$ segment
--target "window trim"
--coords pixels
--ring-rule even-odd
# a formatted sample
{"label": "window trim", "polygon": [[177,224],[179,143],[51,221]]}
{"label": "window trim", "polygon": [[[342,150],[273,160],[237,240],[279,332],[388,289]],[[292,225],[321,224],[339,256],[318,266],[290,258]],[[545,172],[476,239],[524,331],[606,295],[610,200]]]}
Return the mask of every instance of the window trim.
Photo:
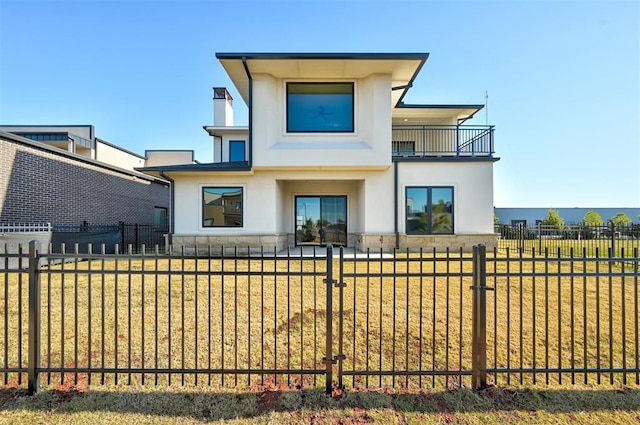
{"label": "window trim", "polygon": [[[455,187],[451,185],[435,185],[431,186],[419,185],[413,185],[409,186],[405,186],[404,201],[405,229],[405,234],[409,236],[437,236],[441,235],[446,236],[455,235],[455,207],[456,203],[455,198]],[[432,192],[433,189],[450,189],[451,191],[452,204],[451,215],[451,233],[433,233]],[[428,218],[427,223],[427,233],[409,233],[408,195],[409,189],[425,189],[427,192],[427,214]]]}
{"label": "window trim", "polygon": [[[200,190],[201,194],[200,199],[200,229],[206,230],[219,229],[245,229],[245,193],[246,187],[243,185],[235,185],[231,184],[229,185],[201,185]],[[240,217],[241,225],[205,225],[205,205],[204,195],[206,189],[225,189],[229,191],[234,190],[240,190],[240,202],[241,206],[240,211]],[[237,211],[234,205],[233,211]]]}
{"label": "window trim", "polygon": [[[286,134],[356,134],[356,100],[356,85],[355,81],[285,81],[285,97],[284,101],[285,129]],[[322,85],[349,85],[351,88],[351,123],[350,130],[290,130],[289,107],[289,88],[291,84]]]}

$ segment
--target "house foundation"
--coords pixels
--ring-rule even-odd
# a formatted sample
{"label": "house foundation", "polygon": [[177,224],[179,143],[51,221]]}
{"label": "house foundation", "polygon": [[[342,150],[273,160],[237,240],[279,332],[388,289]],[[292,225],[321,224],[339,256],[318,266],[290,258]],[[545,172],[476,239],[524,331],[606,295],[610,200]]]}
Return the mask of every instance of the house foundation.
{"label": "house foundation", "polygon": [[[295,247],[294,235],[287,233],[279,234],[233,235],[172,235],[171,240],[172,252],[183,251],[190,256],[196,253],[208,254],[209,250],[216,255],[224,254],[229,255],[236,253],[265,254],[273,254]],[[471,252],[474,245],[485,244],[489,250],[497,248],[498,234],[490,234],[430,235],[398,235],[398,251],[418,252],[421,248],[424,251],[443,251],[447,249],[456,250],[462,248],[463,252]],[[396,234],[361,234],[355,233],[348,235],[347,247],[353,248],[362,252],[369,250],[373,251],[392,252],[396,247]]]}
{"label": "house foundation", "polygon": [[[463,252],[471,252],[474,245],[481,244],[485,244],[489,250],[497,247],[498,235],[493,233],[487,234],[470,234],[448,235],[398,235],[398,250],[403,251],[417,252],[421,249],[424,251],[430,251],[434,249],[437,251],[443,251],[447,249],[456,250],[462,248]],[[396,246],[396,235],[392,234],[358,234],[355,246],[357,250],[361,251],[382,249],[383,252],[391,252]]]}

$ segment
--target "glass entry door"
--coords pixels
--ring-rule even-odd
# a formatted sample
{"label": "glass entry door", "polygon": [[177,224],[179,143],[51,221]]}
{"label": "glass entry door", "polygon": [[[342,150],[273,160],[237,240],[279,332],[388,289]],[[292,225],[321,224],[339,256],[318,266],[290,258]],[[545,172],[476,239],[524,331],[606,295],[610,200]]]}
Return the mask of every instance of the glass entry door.
{"label": "glass entry door", "polygon": [[295,198],[296,236],[296,245],[329,245],[327,244],[346,246],[347,242],[347,212],[346,210],[347,200],[346,196],[298,196]]}

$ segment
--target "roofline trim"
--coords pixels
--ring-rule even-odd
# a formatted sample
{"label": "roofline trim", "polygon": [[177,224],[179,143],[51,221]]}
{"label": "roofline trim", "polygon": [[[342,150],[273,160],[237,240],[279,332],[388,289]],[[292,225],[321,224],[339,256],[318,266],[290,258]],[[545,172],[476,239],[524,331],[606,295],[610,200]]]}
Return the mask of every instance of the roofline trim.
{"label": "roofline trim", "polygon": [[185,171],[189,172],[212,171],[219,171],[223,172],[230,171],[251,171],[251,167],[249,166],[247,161],[242,161],[237,163],[242,165],[233,167],[229,166],[225,167],[217,164],[235,164],[231,162],[219,163],[207,163],[187,164],[169,165],[146,167],[137,167],[136,170],[140,172],[158,172]]}
{"label": "roofline trim", "polygon": [[95,141],[99,142],[108,146],[139,158],[140,159],[146,159],[145,157],[137,153],[131,151],[100,138],[96,137],[95,136]]}
{"label": "roofline trim", "polygon": [[406,104],[402,104],[398,104],[395,108],[400,109],[449,109],[472,108],[479,110],[484,109],[485,105],[459,104]]}
{"label": "roofline trim", "polygon": [[426,61],[430,53],[268,53],[264,52],[248,53],[230,53],[220,52],[216,54],[216,58],[220,60],[229,59],[235,59],[240,60],[244,58],[248,60],[257,59],[255,60],[284,59],[373,59],[419,59]]}
{"label": "roofline trim", "polygon": [[25,138],[11,133],[0,131],[0,138],[3,138],[11,142],[20,143],[39,150],[46,151],[61,156],[66,157],[103,168],[118,172],[141,179],[159,183],[164,185],[168,185],[165,180],[138,172],[129,170],[109,164],[89,158],[84,157],[80,155],[49,146],[44,143]]}
{"label": "roofline trim", "polygon": [[226,53],[220,52],[215,54],[218,60],[242,60],[246,67],[246,60],[292,60],[311,59],[334,60],[343,60],[347,59],[356,60],[419,60],[420,62],[411,78],[407,84],[398,88],[404,89],[395,106],[400,105],[408,90],[412,87],[415,80],[429,57],[429,53],[330,53]]}

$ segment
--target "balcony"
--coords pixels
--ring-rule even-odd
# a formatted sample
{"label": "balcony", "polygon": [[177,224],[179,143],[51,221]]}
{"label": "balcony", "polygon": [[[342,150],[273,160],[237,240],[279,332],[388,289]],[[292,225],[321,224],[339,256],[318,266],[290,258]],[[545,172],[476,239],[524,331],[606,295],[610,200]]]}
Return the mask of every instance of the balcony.
{"label": "balcony", "polygon": [[462,159],[475,157],[484,158],[493,158],[494,144],[493,140],[494,126],[430,125],[392,125],[392,155],[395,160],[429,158],[447,157],[452,158],[458,157]]}

